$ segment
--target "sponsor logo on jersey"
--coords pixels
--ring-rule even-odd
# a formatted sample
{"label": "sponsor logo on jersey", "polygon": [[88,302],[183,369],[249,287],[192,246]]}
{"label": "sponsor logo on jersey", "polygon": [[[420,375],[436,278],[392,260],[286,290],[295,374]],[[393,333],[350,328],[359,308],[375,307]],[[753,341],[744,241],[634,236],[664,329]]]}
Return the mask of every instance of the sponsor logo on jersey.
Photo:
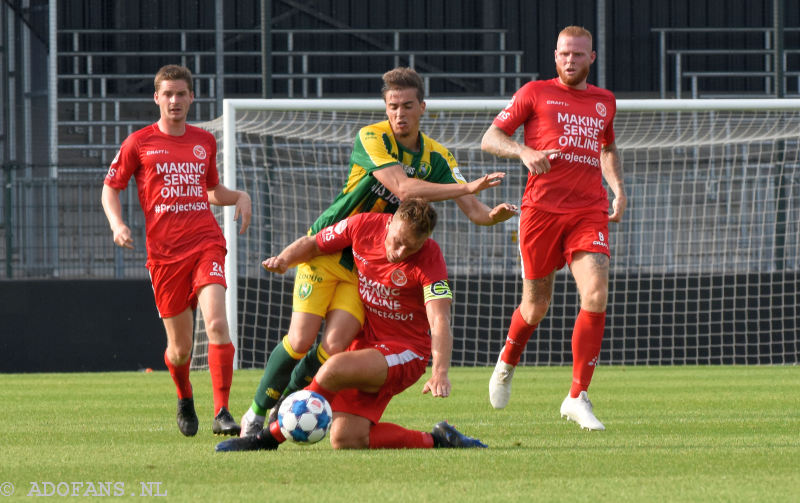
{"label": "sponsor logo on jersey", "polygon": [[193,151],[194,155],[199,159],[203,160],[208,156],[204,147],[200,145],[196,145],[195,147],[194,145]]}
{"label": "sponsor logo on jersey", "polygon": [[549,105],[555,105],[559,106],[568,107],[569,105],[568,103],[563,101],[557,100],[546,100],[546,104]]}
{"label": "sponsor logo on jersey", "polygon": [[297,291],[297,295],[301,300],[305,300],[311,295],[313,288],[311,284],[307,283],[303,283],[298,287]]}
{"label": "sponsor logo on jersey", "polygon": [[341,235],[345,230],[347,226],[347,222],[346,220],[342,220],[335,225],[333,231],[337,234]]}
{"label": "sponsor logo on jersey", "polygon": [[119,159],[120,151],[117,151],[117,152],[114,158],[111,163],[112,165],[117,163]]}
{"label": "sponsor logo on jersey", "polygon": [[391,279],[392,283],[399,287],[405,286],[407,283],[407,278],[404,272],[399,269],[395,269],[391,275]]}
{"label": "sponsor logo on jersey", "polygon": [[453,167],[452,171],[454,178],[465,183],[467,183],[467,181],[464,177],[460,171],[458,167]]}
{"label": "sponsor logo on jersey", "polygon": [[602,103],[598,102],[596,105],[596,110],[598,114],[602,117],[606,117],[607,113],[607,111],[606,106]]}
{"label": "sponsor logo on jersey", "polygon": [[149,150],[145,151],[145,156],[158,155],[165,154],[163,155],[168,155],[169,151],[165,149],[160,149],[156,150]]}

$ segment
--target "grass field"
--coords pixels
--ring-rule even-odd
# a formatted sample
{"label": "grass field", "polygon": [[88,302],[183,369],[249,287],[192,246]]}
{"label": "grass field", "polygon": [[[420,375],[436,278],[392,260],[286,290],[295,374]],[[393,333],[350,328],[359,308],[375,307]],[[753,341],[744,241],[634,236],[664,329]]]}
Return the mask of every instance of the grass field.
{"label": "grass field", "polygon": [[[590,393],[597,414],[607,427],[605,432],[586,432],[558,417],[558,409],[571,378],[569,368],[526,368],[517,369],[511,403],[502,411],[491,410],[487,396],[488,368],[452,369],[453,396],[443,400],[420,395],[421,383],[394,399],[384,416],[386,420],[424,431],[443,418],[491,446],[484,450],[334,451],[326,440],[308,448],[284,443],[277,452],[213,453],[214,446],[221,438],[211,435],[211,399],[208,373],[193,373],[195,399],[201,420],[200,432],[193,438],[183,438],[176,429],[174,388],[166,372],[128,373],[0,375],[4,422],[0,432],[0,502],[38,493],[85,494],[108,482],[109,491],[132,499],[152,495],[187,501],[414,501],[797,501],[800,497],[800,367],[600,367]],[[236,371],[231,406],[237,419],[249,403],[261,372]]]}

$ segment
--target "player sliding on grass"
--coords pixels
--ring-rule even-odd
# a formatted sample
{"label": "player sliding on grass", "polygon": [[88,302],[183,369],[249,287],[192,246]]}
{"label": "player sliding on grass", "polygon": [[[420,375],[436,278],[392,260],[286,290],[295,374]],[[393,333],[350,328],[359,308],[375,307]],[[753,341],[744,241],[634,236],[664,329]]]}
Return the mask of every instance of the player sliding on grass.
{"label": "player sliding on grass", "polygon": [[[461,210],[477,225],[492,225],[507,220],[516,214],[518,208],[505,202],[491,209],[472,195],[500,183],[505,173],[491,173],[467,184],[458,170],[455,159],[447,149],[420,131],[420,120],[425,110],[423,80],[413,69],[398,67],[383,75],[383,96],[388,120],[361,128],[356,139],[350,161],[350,171],[342,190],[330,206],[311,226],[310,235],[355,213],[372,212],[393,213],[401,201],[411,197],[421,197],[429,201],[454,200]],[[288,333],[272,351],[250,408],[242,418],[242,437],[262,430],[267,411],[275,405],[283,394],[304,387],[328,357],[345,349],[361,327],[364,319],[363,308],[358,298],[356,277],[353,271],[353,258],[348,249],[340,253],[318,257],[298,266],[295,279],[292,316]],[[321,343],[312,348],[324,319],[325,327]]]}
{"label": "player sliding on grass", "polygon": [[[627,203],[619,158],[614,141],[613,120],[617,107],[612,92],[586,84],[589,69],[595,58],[591,34],[581,27],[569,26],[559,34],[555,56],[558,77],[552,80],[530,82],[519,89],[506,108],[500,112],[483,137],[482,149],[498,156],[520,159],[529,173],[521,207],[519,238],[523,272],[522,302],[513,314],[504,349],[500,354],[489,384],[490,401],[494,408],[503,409],[509,401],[513,374],[528,340],[548,310],[552,296],[555,272],[567,262],[577,285],[582,304],[572,333],[573,375],[572,385],[560,408],[561,415],[591,430],[604,430],[604,425],[595,417],[587,392],[600,352],[604,330],[608,288],[609,260],[608,221],[620,222]],[[603,176],[614,193],[613,214],[608,215],[608,197],[602,182]],[[524,123],[524,144],[517,143],[510,136]]]}
{"label": "player sliding on grass", "polygon": [[177,388],[178,400],[177,422],[180,430],[186,437],[195,435],[199,427],[194,405],[192,386],[189,378],[193,328],[193,309],[200,305],[209,339],[208,360],[212,381],[215,416],[211,426],[214,433],[238,435],[239,427],[227,409],[233,370],[234,348],[230,340],[225,308],[225,270],[226,241],[208,205],[235,206],[235,219],[241,217],[241,232],[245,231],[251,219],[251,199],[245,192],[230,190],[220,183],[215,161],[217,150],[216,140],[210,133],[185,123],[193,99],[192,76],[188,68],[167,64],[156,73],[154,99],[160,110],[159,121],[132,134],[124,141],[107,174],[102,194],[102,203],[117,246],[133,249],[133,239],[129,228],[124,222],[119,194],[126,188],[131,176],[135,178],[141,206],[145,214],[147,259],[157,309],[166,329],[167,343],[164,359]]}
{"label": "player sliding on grass", "polygon": [[[289,268],[325,253],[333,253],[351,247],[358,274],[358,291],[365,308],[365,324],[347,350],[329,358],[306,389],[320,393],[332,406],[331,445],[336,449],[461,447],[486,447],[480,441],[463,435],[445,422],[436,423],[431,433],[409,430],[398,425],[379,421],[391,398],[416,382],[426,371],[428,361],[432,354],[432,375],[421,391],[436,397],[447,397],[452,389],[448,374],[452,349],[450,314],[452,296],[447,280],[446,266],[438,245],[430,237],[437,219],[434,209],[420,198],[403,201],[394,215],[375,213],[358,214],[322,230],[314,236],[301,237],[276,256],[262,262],[265,269],[282,274]],[[276,420],[267,428],[252,436],[229,440],[218,444],[217,451],[274,449],[284,440]]]}

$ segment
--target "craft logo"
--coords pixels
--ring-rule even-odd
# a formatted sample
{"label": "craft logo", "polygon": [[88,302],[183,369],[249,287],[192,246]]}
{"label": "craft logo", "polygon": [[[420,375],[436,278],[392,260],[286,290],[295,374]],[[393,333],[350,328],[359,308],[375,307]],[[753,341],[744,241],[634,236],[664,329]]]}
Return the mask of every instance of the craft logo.
{"label": "craft logo", "polygon": [[593,241],[593,245],[595,246],[599,246],[604,248],[608,248],[608,244],[605,242],[605,238],[603,233],[602,232],[598,232],[598,240]]}
{"label": "craft logo", "polygon": [[391,278],[392,283],[399,287],[405,286],[407,283],[407,278],[403,271],[399,269],[392,271]]}
{"label": "craft logo", "polygon": [[606,117],[607,113],[607,110],[604,104],[598,102],[596,105],[596,110],[598,114],[602,117]]}
{"label": "craft logo", "polygon": [[198,159],[203,160],[207,157],[206,151],[203,146],[199,145],[196,145],[193,149],[194,154]]}
{"label": "craft logo", "polygon": [[345,230],[347,226],[347,221],[345,220],[341,220],[343,221],[338,222],[333,229],[335,233],[341,235]]}
{"label": "craft logo", "polygon": [[212,261],[212,271],[210,271],[209,275],[224,278],[224,266],[215,261]]}
{"label": "craft logo", "polygon": [[312,292],[312,285],[308,283],[303,283],[298,287],[297,294],[300,299],[304,300],[308,298]]}

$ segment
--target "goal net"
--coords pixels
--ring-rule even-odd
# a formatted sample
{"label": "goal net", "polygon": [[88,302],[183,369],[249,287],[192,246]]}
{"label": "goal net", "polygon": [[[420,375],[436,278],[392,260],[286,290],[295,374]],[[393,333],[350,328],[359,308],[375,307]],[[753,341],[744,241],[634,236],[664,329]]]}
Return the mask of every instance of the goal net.
{"label": "goal net", "polygon": [[[606,364],[797,364],[799,347],[800,195],[800,100],[620,100],[614,125],[630,204],[621,223],[609,225],[612,260],[606,331],[600,360]],[[294,270],[283,276],[266,273],[259,264],[303,234],[344,185],[353,140],[362,126],[385,119],[382,101],[378,100],[226,100],[224,116],[201,126],[213,132],[221,143],[220,169],[227,185],[246,190],[252,196],[254,213],[250,229],[240,237],[230,209],[223,220],[229,245],[227,269],[229,322],[237,340],[239,368],[263,368],[269,352],[288,330]],[[473,225],[452,202],[434,203],[441,217],[433,236],[443,249],[455,296],[453,307],[454,366],[492,366],[503,344],[509,320],[522,295],[516,218],[490,228]],[[468,181],[493,170],[509,173],[501,186],[479,193],[478,198],[491,207],[501,202],[520,203],[527,172],[518,161],[500,159],[480,151],[480,139],[496,113],[506,105],[504,100],[429,100],[421,129],[450,149]],[[580,302],[567,267],[557,273],[551,308],[526,348],[521,363],[531,365],[558,365],[571,363],[570,335]],[[193,366],[206,365],[206,339],[198,316]]]}

